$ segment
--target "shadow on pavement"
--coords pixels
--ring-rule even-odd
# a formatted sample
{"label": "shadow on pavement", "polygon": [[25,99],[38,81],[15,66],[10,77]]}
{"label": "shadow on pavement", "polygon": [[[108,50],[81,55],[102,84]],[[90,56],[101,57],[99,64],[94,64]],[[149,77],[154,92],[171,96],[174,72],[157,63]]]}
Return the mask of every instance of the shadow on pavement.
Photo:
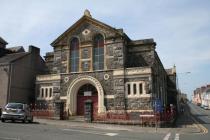
{"label": "shadow on pavement", "polygon": [[5,121],[4,123],[8,123],[21,124],[27,124],[25,125],[34,124],[41,124],[38,122],[34,122],[28,123],[30,122],[25,122],[25,123],[21,121],[13,121],[7,120],[9,121]]}
{"label": "shadow on pavement", "polygon": [[180,113],[179,114],[177,119],[174,125],[174,127],[182,128],[185,127],[189,126],[194,124],[195,122],[190,115],[191,115],[189,106],[186,104],[184,106],[184,112]]}

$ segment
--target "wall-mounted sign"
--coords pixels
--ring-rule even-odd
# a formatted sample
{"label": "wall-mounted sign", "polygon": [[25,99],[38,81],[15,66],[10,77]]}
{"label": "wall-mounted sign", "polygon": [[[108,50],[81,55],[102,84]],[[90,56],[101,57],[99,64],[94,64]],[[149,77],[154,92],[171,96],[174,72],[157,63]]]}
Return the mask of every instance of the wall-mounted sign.
{"label": "wall-mounted sign", "polygon": [[85,91],[84,94],[84,96],[92,96],[92,92],[90,91]]}

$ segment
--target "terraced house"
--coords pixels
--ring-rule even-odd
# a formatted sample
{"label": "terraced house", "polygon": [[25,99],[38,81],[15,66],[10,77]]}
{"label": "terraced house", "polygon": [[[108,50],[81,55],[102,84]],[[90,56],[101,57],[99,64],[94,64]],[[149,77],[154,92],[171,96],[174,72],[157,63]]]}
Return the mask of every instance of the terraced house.
{"label": "terraced house", "polygon": [[4,107],[7,103],[12,102],[20,102],[29,104],[35,101],[35,96],[34,98],[35,92],[35,83],[36,75],[44,72],[45,63],[41,56],[40,55],[40,49],[34,46],[30,45],[28,48],[28,52],[25,52],[24,48],[21,46],[7,48],[6,44],[8,44],[4,39],[0,37],[0,109]]}
{"label": "terraced house", "polygon": [[[54,116],[58,115],[57,110],[63,110],[67,116],[84,116],[84,108],[86,100],[91,100],[93,107],[93,120],[98,121],[103,120],[107,120],[107,121],[115,119],[120,120],[139,120],[139,115],[143,112],[154,112],[153,102],[158,99],[164,109],[169,103],[167,100],[168,95],[167,88],[167,82],[168,76],[155,50],[156,44],[153,39],[133,40],[128,37],[123,31],[123,29],[117,29],[112,27],[93,18],[88,10],[86,10],[81,18],[56,39],[51,44],[53,48],[53,52],[46,53],[45,58],[48,72],[44,75],[38,75],[36,79],[36,105],[46,105],[54,111]],[[63,104],[59,106],[56,104],[58,103]]]}

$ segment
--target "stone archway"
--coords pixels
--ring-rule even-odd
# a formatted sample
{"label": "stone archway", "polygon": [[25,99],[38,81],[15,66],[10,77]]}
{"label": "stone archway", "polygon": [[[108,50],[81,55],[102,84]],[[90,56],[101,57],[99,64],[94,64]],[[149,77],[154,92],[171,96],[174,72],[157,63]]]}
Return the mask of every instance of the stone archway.
{"label": "stone archway", "polygon": [[106,111],[106,109],[104,105],[104,93],[103,88],[100,83],[96,78],[89,76],[81,76],[72,81],[68,89],[67,94],[67,103],[66,110],[68,110],[70,114],[71,115],[75,115],[77,110],[77,93],[80,87],[85,84],[92,84],[97,89],[98,95],[98,113],[105,113]]}

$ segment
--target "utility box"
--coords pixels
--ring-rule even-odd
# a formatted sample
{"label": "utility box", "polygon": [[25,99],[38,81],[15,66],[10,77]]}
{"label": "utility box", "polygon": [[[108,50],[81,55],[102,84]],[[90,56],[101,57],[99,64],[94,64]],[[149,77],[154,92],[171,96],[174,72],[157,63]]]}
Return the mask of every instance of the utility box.
{"label": "utility box", "polygon": [[93,104],[92,100],[87,100],[85,101],[84,110],[84,116],[85,122],[92,122],[93,118]]}

